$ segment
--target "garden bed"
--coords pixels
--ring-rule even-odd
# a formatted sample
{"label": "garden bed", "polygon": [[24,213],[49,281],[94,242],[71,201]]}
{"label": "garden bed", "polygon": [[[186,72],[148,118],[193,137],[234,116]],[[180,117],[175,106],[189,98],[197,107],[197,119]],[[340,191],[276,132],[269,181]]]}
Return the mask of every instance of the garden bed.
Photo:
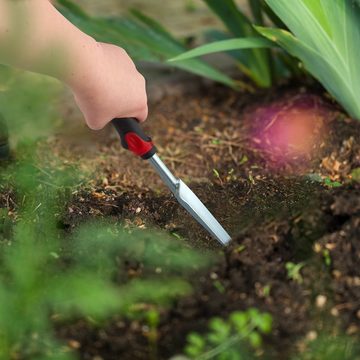
{"label": "garden bed", "polygon": [[[353,170],[360,166],[360,124],[348,118],[317,88],[283,86],[276,89],[249,94],[240,94],[218,87],[203,89],[196,95],[167,95],[152,107],[152,115],[146,126],[158,145],[162,157],[175,173],[185,180],[232,235],[234,240],[226,249],[222,249],[182,210],[151,169],[121,149],[115,137],[105,136],[96,145],[96,181],[75,193],[59,225],[68,232],[89,219],[103,218],[142,228],[154,227],[164,230],[206,253],[217,254],[217,264],[189,279],[194,289],[193,294],[177,300],[168,308],[160,309],[161,318],[156,341],[159,358],[166,359],[183,351],[187,334],[193,331],[205,332],[210,317],[225,317],[234,311],[255,307],[272,315],[274,320],[273,331],[265,340],[265,349],[277,359],[289,358],[290,354],[306,351],[307,345],[322,333],[334,334],[344,332],[358,339],[360,328],[360,273],[358,266],[360,259],[360,187]],[[149,329],[139,320],[127,321],[116,319],[98,328],[83,319],[65,326],[57,324],[59,337],[81,353],[82,359],[148,359],[154,355],[149,349]],[[276,127],[283,128],[291,121],[297,123],[300,116],[303,127],[288,130],[296,133],[287,138],[294,143],[290,146],[276,136]],[[146,276],[140,263],[127,265],[129,278]],[[286,268],[286,263],[303,264],[299,278],[292,278]],[[71,151],[71,146],[56,138],[50,145],[63,154]]]}

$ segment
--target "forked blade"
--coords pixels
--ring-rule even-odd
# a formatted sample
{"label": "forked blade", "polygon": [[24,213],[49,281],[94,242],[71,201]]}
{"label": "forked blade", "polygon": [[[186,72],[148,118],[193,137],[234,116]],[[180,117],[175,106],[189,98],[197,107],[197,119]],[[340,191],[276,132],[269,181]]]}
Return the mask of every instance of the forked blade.
{"label": "forked blade", "polygon": [[175,196],[180,204],[215,238],[222,244],[225,245],[231,240],[230,236],[215,218],[199,199],[186,184],[179,179],[175,178],[170,171],[156,154],[150,158],[149,161]]}
{"label": "forked blade", "polygon": [[200,200],[186,184],[182,181],[178,179],[178,187],[176,193],[174,194],[179,202],[200,224],[215,238],[222,244],[225,245],[231,240],[230,236],[205,206]]}

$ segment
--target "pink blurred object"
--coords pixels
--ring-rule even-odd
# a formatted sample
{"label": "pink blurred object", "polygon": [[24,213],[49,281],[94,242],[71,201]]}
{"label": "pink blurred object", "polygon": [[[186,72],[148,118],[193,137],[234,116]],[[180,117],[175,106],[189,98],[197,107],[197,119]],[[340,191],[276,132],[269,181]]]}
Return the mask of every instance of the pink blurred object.
{"label": "pink blurred object", "polygon": [[255,114],[254,125],[252,132],[252,139],[256,146],[264,155],[265,159],[274,166],[279,166],[285,163],[291,163],[311,158],[314,154],[321,144],[325,127],[324,122],[329,110],[319,97],[313,95],[301,94],[283,101],[275,103],[263,108],[258,109]]}

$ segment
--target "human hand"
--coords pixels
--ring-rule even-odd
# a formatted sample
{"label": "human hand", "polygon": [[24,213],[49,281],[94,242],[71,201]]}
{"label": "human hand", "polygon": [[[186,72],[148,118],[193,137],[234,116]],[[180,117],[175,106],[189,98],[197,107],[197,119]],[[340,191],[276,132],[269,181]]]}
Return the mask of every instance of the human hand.
{"label": "human hand", "polygon": [[147,118],[148,113],[146,89],[144,77],[138,72],[132,60],[123,49],[114,45],[102,43],[97,43],[97,54],[94,54],[94,60],[89,67],[87,75],[81,80],[76,80],[79,84],[72,87],[76,102],[83,114],[87,124],[90,128],[96,130],[101,129],[114,118],[126,118],[130,117],[135,118],[142,122]]}

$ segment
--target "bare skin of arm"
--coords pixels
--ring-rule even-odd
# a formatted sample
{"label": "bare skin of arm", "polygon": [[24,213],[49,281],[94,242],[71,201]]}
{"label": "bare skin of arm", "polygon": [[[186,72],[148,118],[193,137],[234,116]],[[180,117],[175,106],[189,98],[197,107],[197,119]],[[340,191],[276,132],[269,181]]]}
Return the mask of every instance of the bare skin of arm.
{"label": "bare skin of arm", "polygon": [[147,100],[144,77],[136,70],[135,65],[123,49],[110,44],[100,43],[82,32],[61,15],[49,0],[0,0],[0,63],[52,76],[66,83],[71,89],[89,127],[93,129],[101,129],[114,118],[129,117],[134,117],[143,122],[147,116]]}

